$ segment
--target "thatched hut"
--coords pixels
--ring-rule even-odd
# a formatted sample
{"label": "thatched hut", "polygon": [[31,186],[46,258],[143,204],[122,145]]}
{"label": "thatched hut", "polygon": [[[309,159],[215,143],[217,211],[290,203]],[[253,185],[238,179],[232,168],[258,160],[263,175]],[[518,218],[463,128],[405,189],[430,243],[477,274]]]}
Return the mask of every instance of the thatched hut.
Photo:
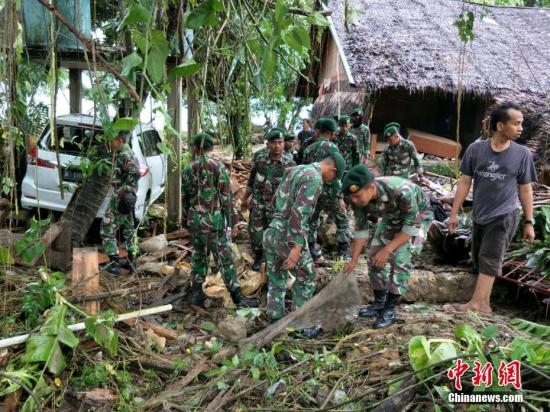
{"label": "thatched hut", "polygon": [[[373,133],[379,132],[386,122],[395,120],[408,127],[451,139],[456,137],[457,99],[461,56],[464,58],[462,81],[463,93],[460,128],[460,138],[463,148],[480,136],[484,117],[488,108],[497,101],[505,99],[516,100],[525,107],[526,121],[523,141],[530,141],[540,160],[550,133],[550,8],[489,7],[452,0],[329,0],[326,7],[332,11],[330,29],[325,32],[316,64],[311,67],[310,72],[316,80],[315,99],[312,116],[331,115],[335,113],[348,113],[356,105],[363,106]],[[461,54],[462,45],[455,22],[463,11],[475,13],[474,40],[468,43]]]}

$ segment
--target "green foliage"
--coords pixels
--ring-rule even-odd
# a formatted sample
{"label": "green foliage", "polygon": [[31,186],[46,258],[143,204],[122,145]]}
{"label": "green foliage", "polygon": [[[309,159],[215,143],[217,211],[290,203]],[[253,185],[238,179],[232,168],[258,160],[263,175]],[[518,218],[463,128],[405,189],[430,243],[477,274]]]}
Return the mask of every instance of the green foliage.
{"label": "green foliage", "polygon": [[455,179],[460,179],[460,171],[456,170],[454,163],[446,160],[442,160],[432,166],[427,167],[427,170],[435,174],[443,176],[451,177]]}
{"label": "green foliage", "polygon": [[522,331],[527,332],[536,337],[544,339],[546,338],[550,338],[550,326],[548,326],[533,322],[522,319],[517,318],[510,321],[510,323],[517,329]]}
{"label": "green foliage", "polygon": [[38,221],[34,216],[31,221],[31,225],[24,235],[16,244],[16,254],[22,257],[25,263],[29,263],[36,257],[43,255],[45,250],[45,245],[40,241],[41,231],[44,227],[50,224],[51,220],[50,218],[39,220]]}
{"label": "green foliage", "polygon": [[[97,344],[106,349],[112,355],[116,355],[118,348],[118,336],[108,324],[111,323],[108,319],[114,320],[114,316],[110,315],[109,317],[97,317],[95,316],[87,317],[84,322],[87,333],[92,337]],[[103,323],[99,323],[100,319]]]}
{"label": "green foliage", "polygon": [[218,14],[224,10],[224,7],[220,0],[207,0],[202,2],[189,13],[187,17],[185,22],[185,26],[190,29],[199,29],[204,26],[212,26],[219,22]]}
{"label": "green foliage", "polygon": [[54,305],[56,300],[55,291],[61,291],[64,287],[64,274],[60,272],[54,272],[49,276],[47,280],[41,280],[38,282],[32,282],[27,284],[25,293],[21,298],[22,307],[25,318],[26,328],[34,328],[37,324],[39,318],[44,311]]}
{"label": "green foliage", "polygon": [[542,276],[548,276],[550,273],[550,206],[543,206],[535,209],[535,215],[534,213],[536,240],[531,244],[521,244],[513,245],[510,250],[506,255],[506,259],[517,258],[527,258],[526,266],[540,270]]}
{"label": "green foliage", "polygon": [[56,305],[48,311],[45,321],[38,334],[31,337],[27,343],[26,352],[22,359],[23,363],[44,363],[48,370],[55,375],[59,375],[67,366],[64,354],[61,349],[61,344],[70,348],[78,346],[79,342],[75,335],[67,327],[65,323],[67,308],[63,305]]}
{"label": "green foliage", "polygon": [[458,18],[453,24],[457,27],[459,36],[462,41],[466,43],[475,39],[475,34],[473,30],[474,26],[475,16],[472,11],[469,11],[464,13],[464,12],[460,14]]}
{"label": "green foliage", "polygon": [[456,358],[458,354],[457,349],[458,345],[456,341],[448,339],[427,339],[423,336],[414,336],[409,342],[409,347],[408,351],[411,364],[414,370],[418,375],[420,379],[425,379],[433,375],[433,370],[429,367],[440,363],[444,361]]}

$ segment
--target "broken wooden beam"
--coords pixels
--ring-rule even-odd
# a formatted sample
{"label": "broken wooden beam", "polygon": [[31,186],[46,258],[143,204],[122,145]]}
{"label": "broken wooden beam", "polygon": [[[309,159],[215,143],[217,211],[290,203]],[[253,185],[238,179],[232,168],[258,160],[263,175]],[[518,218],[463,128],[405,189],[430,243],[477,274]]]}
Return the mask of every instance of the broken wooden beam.
{"label": "broken wooden beam", "polygon": [[[55,223],[49,227],[41,238],[40,242],[45,246],[45,250],[47,250],[57,238],[63,230],[63,225],[60,223]],[[43,258],[43,254],[35,256],[29,263],[29,266],[35,266]]]}
{"label": "broken wooden beam", "polygon": [[[72,286],[81,292],[80,294],[84,296],[96,293],[100,291],[98,253],[97,248],[74,248],[73,253],[72,278]],[[100,300],[90,300],[85,302],[84,307],[85,312],[91,315],[96,314],[100,311]]]}

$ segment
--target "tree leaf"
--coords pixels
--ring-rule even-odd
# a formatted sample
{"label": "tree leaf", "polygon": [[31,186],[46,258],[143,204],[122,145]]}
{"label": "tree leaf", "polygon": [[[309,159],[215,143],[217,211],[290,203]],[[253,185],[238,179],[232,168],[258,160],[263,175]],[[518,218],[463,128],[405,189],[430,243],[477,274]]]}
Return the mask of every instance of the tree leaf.
{"label": "tree leaf", "polygon": [[134,52],[122,59],[122,68],[121,72],[122,76],[126,77],[130,74],[131,70],[138,66],[142,64],[143,60],[140,55],[139,55],[135,52]]}
{"label": "tree leaf", "polygon": [[196,30],[204,26],[209,25],[214,25],[218,21],[217,14],[224,10],[223,5],[220,0],[206,0],[201,4],[197,7],[195,7],[187,17],[185,23],[185,28]]}
{"label": "tree leaf", "polygon": [[443,361],[450,359],[456,358],[458,355],[455,345],[449,342],[444,342],[439,344],[437,348],[430,355],[429,365],[434,365]]}
{"label": "tree leaf", "polygon": [[111,355],[116,355],[118,348],[118,336],[112,328],[104,324],[98,323],[96,317],[89,317],[84,320],[86,330],[88,334],[92,337],[97,344],[104,348],[108,350]]}
{"label": "tree leaf", "polygon": [[9,248],[5,247],[0,247],[0,264],[5,265],[11,265],[15,262],[14,261],[10,253]]}
{"label": "tree leaf", "polygon": [[496,324],[491,324],[482,330],[481,334],[484,338],[489,340],[495,338],[498,332],[498,325]]}
{"label": "tree leaf", "polygon": [[422,370],[428,366],[430,358],[429,355],[429,344],[427,340],[424,336],[414,336],[409,342],[409,348],[408,352],[410,361],[413,368],[416,371]]}
{"label": "tree leaf", "polygon": [[455,331],[455,335],[459,340],[461,339],[467,342],[468,346],[468,353],[474,353],[482,351],[483,342],[481,337],[470,325],[466,324],[461,324],[457,326]]}
{"label": "tree leaf", "polygon": [[153,83],[159,83],[163,80],[165,65],[169,52],[169,45],[163,32],[159,30],[152,30],[150,42],[151,45],[147,59],[147,65],[146,70]]}
{"label": "tree leaf", "polygon": [[136,118],[126,117],[124,118],[120,118],[115,121],[112,126],[115,132],[121,131],[122,130],[131,131],[138,124],[138,120]]}
{"label": "tree leaf", "polygon": [[145,8],[137,3],[130,4],[130,6],[126,15],[121,23],[118,28],[118,32],[127,26],[132,26],[137,23],[141,23],[148,24],[151,17],[151,13]]}
{"label": "tree leaf", "polygon": [[526,332],[530,333],[530,334],[540,338],[546,338],[550,337],[550,326],[548,326],[518,318],[513,319],[509,322],[517,329]]}
{"label": "tree leaf", "polygon": [[187,77],[195,74],[199,72],[201,68],[200,64],[193,61],[189,61],[191,62],[184,63],[171,69],[169,75],[171,77],[177,76],[182,77]]}
{"label": "tree leaf", "polygon": [[310,44],[309,33],[305,28],[301,27],[296,27],[290,31],[286,37],[286,39],[289,44],[289,46],[299,53],[303,51],[303,49],[310,49]]}

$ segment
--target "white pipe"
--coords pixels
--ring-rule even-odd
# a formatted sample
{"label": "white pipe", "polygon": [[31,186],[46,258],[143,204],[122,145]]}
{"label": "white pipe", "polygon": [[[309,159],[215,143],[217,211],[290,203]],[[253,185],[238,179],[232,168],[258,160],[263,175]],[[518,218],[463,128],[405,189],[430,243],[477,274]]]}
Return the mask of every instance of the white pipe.
{"label": "white pipe", "polygon": [[[117,316],[115,322],[118,322],[140,317],[170,311],[173,309],[171,304],[150,308],[145,309],[123,314]],[[4,348],[20,344],[26,342],[30,338],[30,334],[24,334],[0,340],[0,348]],[[77,331],[84,330],[85,326],[84,321],[76,324],[70,325],[67,327],[72,331]],[[98,319],[98,323],[103,323],[103,319]]]}

